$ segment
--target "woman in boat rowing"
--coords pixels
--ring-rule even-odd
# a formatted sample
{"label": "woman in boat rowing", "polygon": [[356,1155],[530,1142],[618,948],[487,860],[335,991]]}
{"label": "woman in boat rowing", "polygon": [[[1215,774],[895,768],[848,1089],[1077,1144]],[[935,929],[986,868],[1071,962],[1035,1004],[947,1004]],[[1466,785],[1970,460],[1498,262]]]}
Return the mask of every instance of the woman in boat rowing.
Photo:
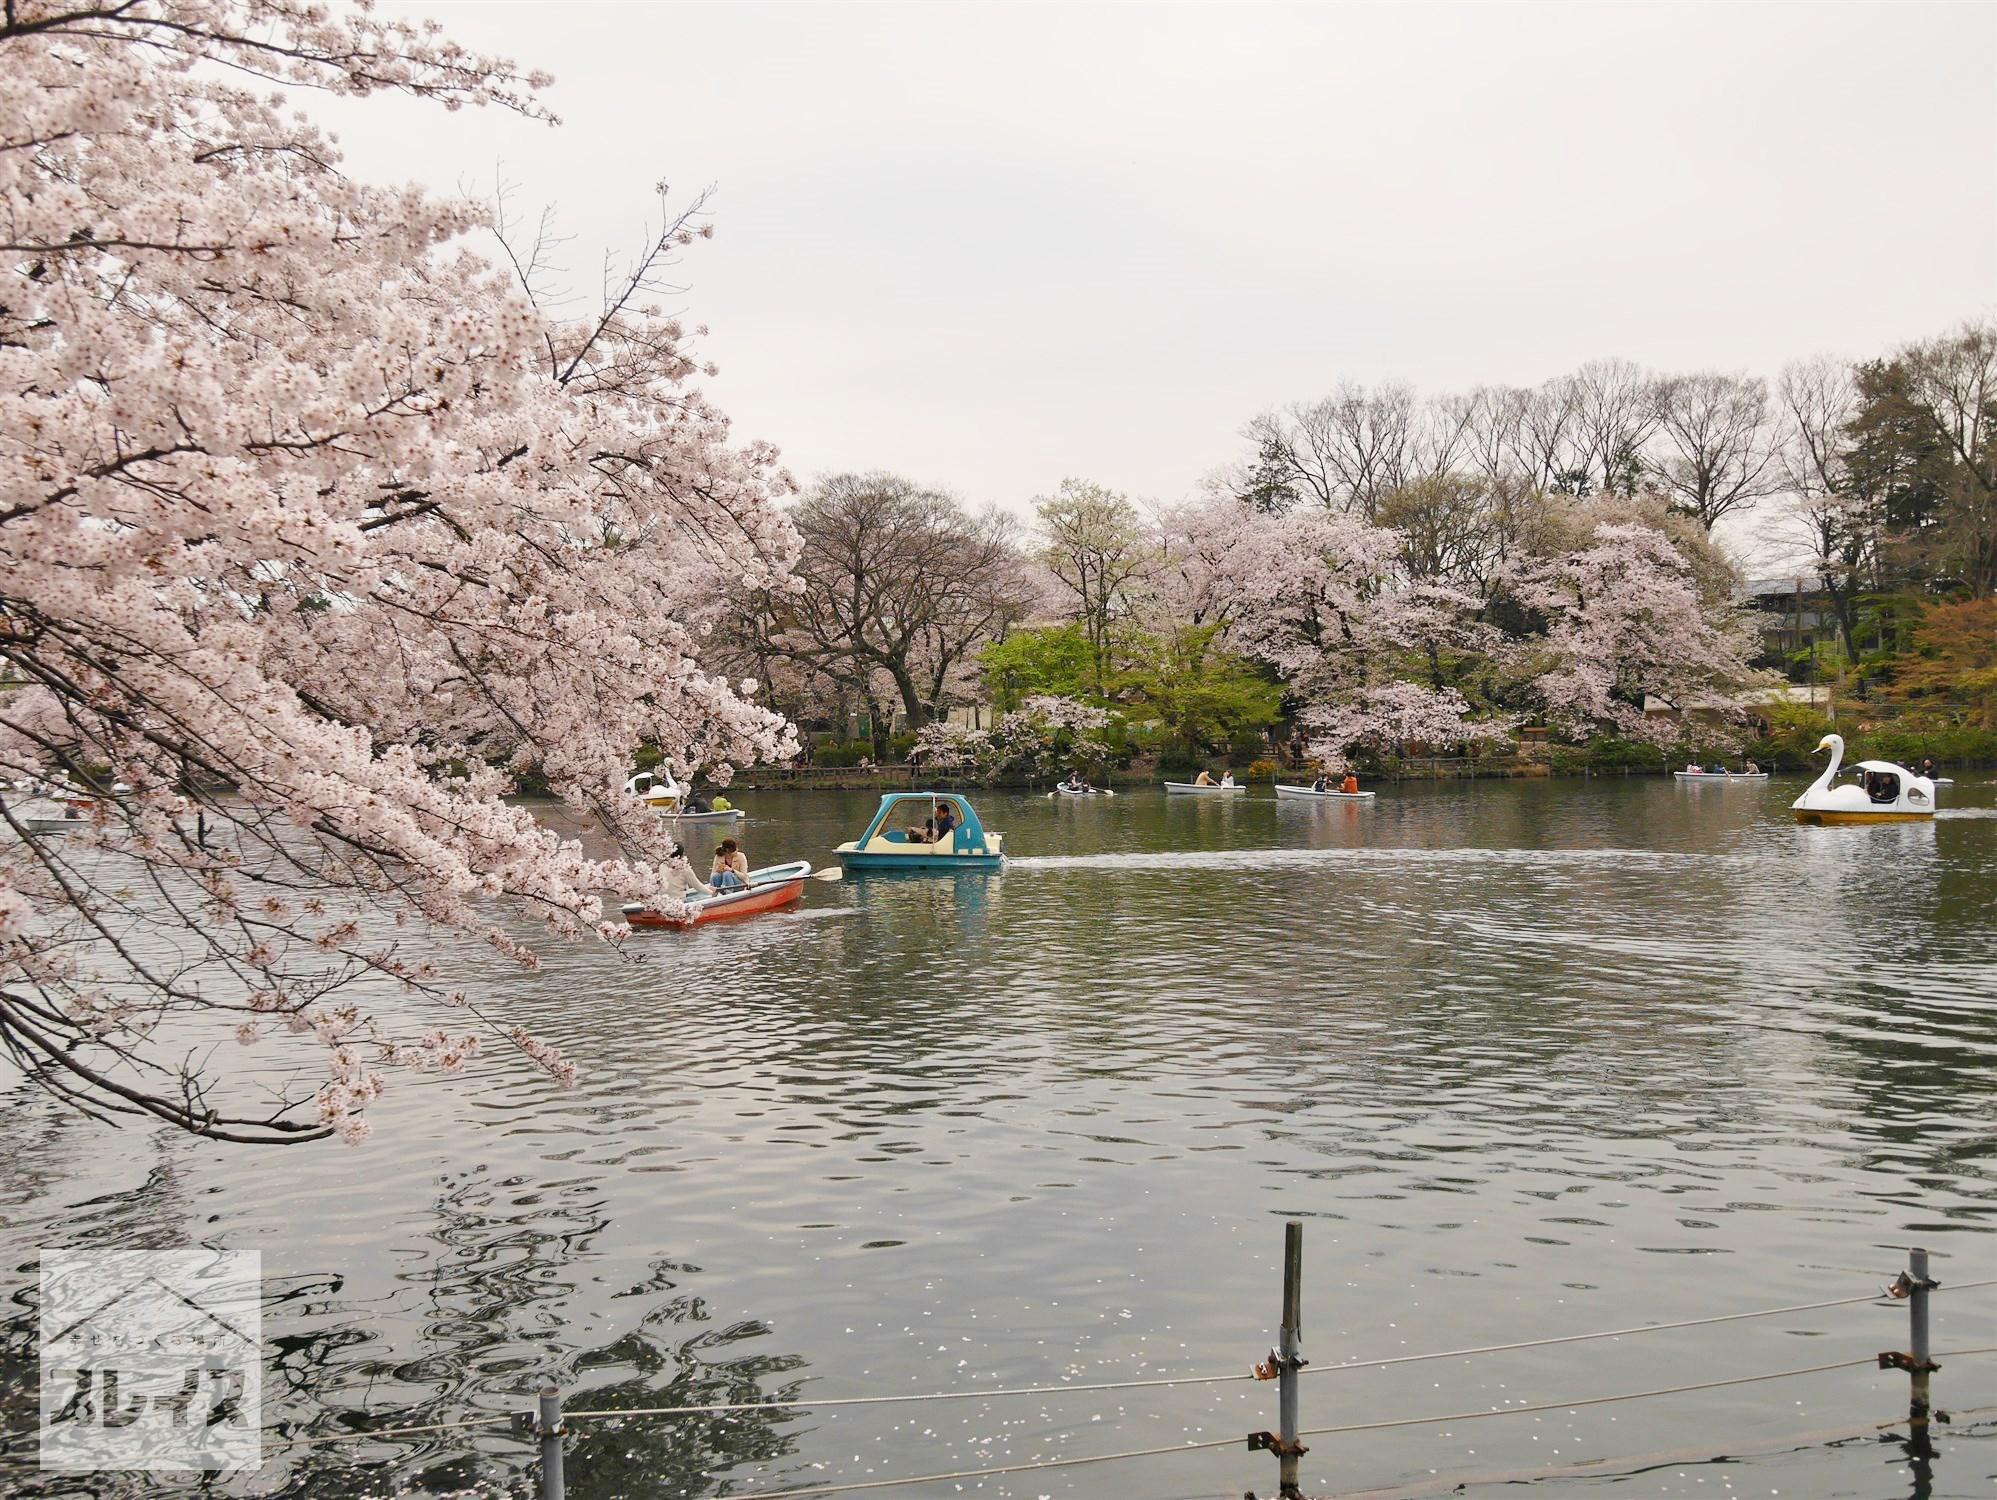
{"label": "woman in boat rowing", "polygon": [[1747,758],[1744,763],[1744,774],[1751,776],[1760,774],[1758,764],[1751,758]]}
{"label": "woman in boat rowing", "polygon": [[1079,793],[1093,789],[1081,779],[1078,772],[1072,771],[1065,784],[1067,791]]}
{"label": "woman in boat rowing", "polygon": [[749,869],[746,855],[741,852],[735,838],[724,838],[716,849],[710,875],[710,884],[715,892],[747,888]]}
{"label": "woman in boat rowing", "polygon": [[1210,787],[1216,784],[1207,770],[1202,767],[1192,784],[1201,787]]}
{"label": "woman in boat rowing", "polygon": [[1324,793],[1330,790],[1329,780],[1326,774],[1320,770],[1309,788],[1316,793]]}

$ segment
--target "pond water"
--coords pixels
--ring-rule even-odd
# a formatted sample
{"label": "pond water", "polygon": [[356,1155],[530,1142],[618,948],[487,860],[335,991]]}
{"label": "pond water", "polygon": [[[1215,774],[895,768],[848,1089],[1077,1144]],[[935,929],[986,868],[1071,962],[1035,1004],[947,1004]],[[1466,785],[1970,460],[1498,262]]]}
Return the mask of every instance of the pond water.
{"label": "pond water", "polygon": [[[991,792],[973,799],[1014,857],[1000,875],[868,878],[812,887],[798,911],[605,949],[557,951],[525,978],[471,948],[450,957],[492,1006],[567,1048],[583,1075],[568,1092],[495,1053],[461,1078],[397,1080],[368,1144],[256,1152],[95,1126],[9,1084],[0,1195],[7,1489],[72,1493],[33,1472],[35,1256],[41,1245],[215,1245],[263,1252],[270,1463],[221,1492],[339,1494],[522,1487],[531,1452],[502,1429],[300,1446],[290,1436],[508,1414],[552,1376],[582,1410],[1244,1374],[1273,1341],[1284,1219],[1304,1222],[1305,1428],[1534,1405],[1840,1362],[1906,1346],[1904,1307],[1868,1304],[1695,1329],[1337,1373],[1322,1366],[1866,1295],[1925,1243],[1945,1286],[1997,1275],[1997,790],[1969,771],[1933,825],[1813,830],[1786,819],[1797,784],[1688,788],[1653,780],[1389,785],[1365,808],[1127,794],[1079,802]],[[1959,1414],[1929,1472],[1888,1439],[1825,1441],[1905,1413],[1906,1376],[1865,1367],[1617,1404],[1311,1438],[1305,1493],[1497,1493],[1496,1477],[1662,1452],[1541,1480],[1539,1495],[1989,1497],[1997,1464],[1997,1355],[1944,1359],[1936,1398]],[[583,1424],[568,1457],[574,1497],[740,1495],[1231,1438],[1232,1447],[884,1491],[916,1497],[1273,1495],[1276,1462],[1238,1439],[1276,1422],[1273,1385],[1234,1383]],[[874,807],[863,794],[744,792],[751,860],[828,856]],[[1937,1350],[1997,1347],[1997,1288],[1937,1296]]]}

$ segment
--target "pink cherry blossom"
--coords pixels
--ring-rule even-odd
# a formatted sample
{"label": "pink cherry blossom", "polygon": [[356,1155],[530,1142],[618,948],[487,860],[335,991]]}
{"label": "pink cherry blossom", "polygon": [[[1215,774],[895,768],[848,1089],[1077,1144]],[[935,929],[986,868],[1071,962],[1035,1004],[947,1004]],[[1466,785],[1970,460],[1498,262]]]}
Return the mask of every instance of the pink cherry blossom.
{"label": "pink cherry blossom", "polygon": [[[682,777],[791,753],[789,726],[703,658],[703,639],[731,595],[787,585],[797,539],[775,504],[792,486],[767,444],[739,442],[697,385],[707,367],[683,326],[646,309],[663,265],[707,229],[695,209],[667,214],[649,252],[592,316],[560,316],[508,267],[483,206],[348,179],[332,141],[244,80],[527,111],[543,78],[399,23],[280,0],[157,0],[77,11],[48,0],[16,0],[0,23],[0,655],[15,686],[0,702],[0,785],[63,771],[101,795],[76,833],[0,844],[0,1047],[53,1090],[95,1114],[152,1118],[229,1140],[359,1139],[368,1090],[340,1052],[445,1069],[472,1055],[461,1037],[408,1050],[395,1034],[433,1002],[488,1012],[445,985],[417,949],[425,926],[469,932],[523,968],[537,961],[519,914],[557,940],[617,936],[604,902],[650,895],[670,837],[619,793],[635,746],[653,744]],[[253,1011],[283,1024],[273,1042],[319,1049],[328,1090],[270,1103],[226,1074],[186,1080],[148,1049],[190,1046]],[[528,772],[608,828],[617,853],[594,858],[504,798]],[[565,1082],[575,1068],[560,1052],[492,1019],[527,1058]]]}

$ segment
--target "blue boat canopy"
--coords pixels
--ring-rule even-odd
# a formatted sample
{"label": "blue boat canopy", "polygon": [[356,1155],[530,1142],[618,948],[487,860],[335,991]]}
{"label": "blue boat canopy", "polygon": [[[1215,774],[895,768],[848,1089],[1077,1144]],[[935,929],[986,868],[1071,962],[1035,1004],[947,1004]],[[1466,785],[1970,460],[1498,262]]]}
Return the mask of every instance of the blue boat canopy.
{"label": "blue boat canopy", "polygon": [[943,792],[904,792],[884,795],[877,812],[856,845],[862,849],[878,837],[896,843],[910,843],[913,848],[926,847],[908,837],[908,827],[922,828],[944,803],[951,805],[957,820],[950,847],[957,852],[982,854],[990,851],[982,822],[967,800],[959,794]]}

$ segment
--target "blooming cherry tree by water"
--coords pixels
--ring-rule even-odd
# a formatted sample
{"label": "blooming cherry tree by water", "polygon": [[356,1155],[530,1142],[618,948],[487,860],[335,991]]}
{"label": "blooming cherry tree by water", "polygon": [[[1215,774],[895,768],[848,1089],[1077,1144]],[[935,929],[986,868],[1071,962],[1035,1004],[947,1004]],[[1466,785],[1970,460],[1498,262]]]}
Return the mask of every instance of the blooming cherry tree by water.
{"label": "blooming cherry tree by water", "polygon": [[[771,501],[790,487],[769,447],[733,444],[725,418],[701,395],[693,331],[646,304],[657,266],[704,231],[696,216],[676,216],[596,318],[551,317],[521,278],[478,252],[482,209],[348,180],[332,146],[271,87],[407,92],[441,103],[532,111],[539,78],[406,26],[287,0],[146,0],[120,5],[15,0],[0,23],[0,780],[95,788],[87,828],[63,838],[29,837],[18,789],[0,797],[0,1047],[33,1080],[98,1116],[139,1115],[237,1142],[359,1137],[388,1067],[453,1068],[496,1037],[565,1079],[573,1069],[557,1050],[475,1006],[425,955],[426,930],[468,932],[516,963],[534,962],[522,909],[558,938],[621,936],[601,898],[647,898],[668,840],[650,816],[618,795],[633,746],[657,744],[681,774],[789,753],[789,727],[756,704],[756,685],[705,669],[701,640],[731,592],[785,586],[797,542]],[[603,820],[618,848],[593,858],[502,799],[524,772]],[[286,1037],[313,1054],[248,1063]]]}
{"label": "blooming cherry tree by water", "polygon": [[1553,726],[1576,736],[1598,731],[1670,745],[1682,737],[1679,723],[1644,713],[1645,695],[1661,698],[1683,713],[1701,711],[1718,726],[1743,718],[1746,690],[1756,679],[1746,664],[1754,649],[1753,633],[1740,620],[1710,617],[1688,565],[1663,534],[1646,526],[1599,524],[1587,545],[1559,556],[1522,565],[1513,572],[1510,585],[1519,601],[1544,620],[1544,632],[1519,641],[1514,651],[1529,692]]}

